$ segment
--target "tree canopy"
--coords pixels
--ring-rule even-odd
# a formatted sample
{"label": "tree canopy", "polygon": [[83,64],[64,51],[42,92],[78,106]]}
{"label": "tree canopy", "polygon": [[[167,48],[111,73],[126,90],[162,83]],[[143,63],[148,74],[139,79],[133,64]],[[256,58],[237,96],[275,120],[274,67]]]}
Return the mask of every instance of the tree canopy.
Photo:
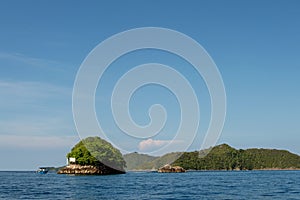
{"label": "tree canopy", "polygon": [[241,170],[264,169],[300,169],[300,156],[289,152],[285,150],[267,149],[256,149],[258,148],[242,150],[244,149],[235,149],[226,144],[222,144],[206,150],[190,152],[179,152],[169,153],[160,157],[153,157],[142,154],[134,153],[124,155],[124,158],[131,163],[127,169],[140,169],[144,170],[153,168],[157,169],[167,164],[177,165],[183,167],[184,169],[197,170]]}
{"label": "tree canopy", "polygon": [[115,169],[124,171],[124,167],[126,166],[126,162],[124,160],[120,151],[112,146],[110,143],[104,140],[99,137],[89,137],[87,138],[82,140],[73,147],[70,153],[67,154],[67,158],[73,157],[76,159],[76,163],[80,165],[91,165],[95,166],[103,164],[110,167]]}
{"label": "tree canopy", "polygon": [[232,170],[236,169],[245,170],[275,168],[281,169],[294,168],[300,168],[300,156],[296,155],[284,150],[266,149],[257,149],[237,150],[233,148],[226,144],[223,144],[212,148],[210,152],[204,157],[199,156],[199,151],[191,152],[186,152],[177,160],[173,164],[181,166],[186,169],[205,170]]}

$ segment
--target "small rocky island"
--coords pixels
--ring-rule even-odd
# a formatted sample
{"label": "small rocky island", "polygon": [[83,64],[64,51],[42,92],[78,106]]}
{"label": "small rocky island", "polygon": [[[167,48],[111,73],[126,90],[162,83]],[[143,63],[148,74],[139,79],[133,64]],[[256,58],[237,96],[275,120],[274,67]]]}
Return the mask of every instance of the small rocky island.
{"label": "small rocky island", "polygon": [[183,168],[179,166],[172,166],[168,164],[158,169],[158,172],[161,173],[182,173],[187,171]]}
{"label": "small rocky island", "polygon": [[126,166],[126,162],[124,160],[120,151],[112,146],[111,144],[104,140],[98,137],[88,137],[77,144],[72,148],[71,152],[67,154],[68,165],[60,169],[57,173],[60,174],[86,175],[99,175],[120,174],[125,173],[124,167]]}

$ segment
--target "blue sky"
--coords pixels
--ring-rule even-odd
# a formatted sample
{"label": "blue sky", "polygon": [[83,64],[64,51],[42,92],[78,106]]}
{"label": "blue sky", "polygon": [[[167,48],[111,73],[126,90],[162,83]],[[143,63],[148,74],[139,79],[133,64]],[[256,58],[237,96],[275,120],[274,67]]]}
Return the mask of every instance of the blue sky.
{"label": "blue sky", "polygon": [[[299,1],[294,0],[286,1],[162,1],[87,1],[28,1],[1,1],[0,12],[0,111],[0,170],[11,170],[34,169],[41,165],[59,166],[65,164],[65,155],[80,138],[76,132],[72,116],[72,90],[77,71],[88,53],[103,40],[115,34],[129,29],[148,26],[169,28],[179,31],[193,38],[203,46],[214,60],[223,78],[227,96],[227,115],[224,129],[218,143],[227,143],[237,148],[259,147],[287,149],[300,155],[300,121],[300,78],[300,22]],[[109,112],[109,94],[115,80],[133,65],[154,61],[172,66],[186,76],[197,92],[197,96],[200,100],[201,120],[199,135],[190,149],[197,149],[209,122],[209,96],[202,81],[184,61],[173,55],[162,52],[151,50],[133,53],[121,58],[115,62],[97,90],[96,105],[99,117],[104,116],[103,121],[105,131],[113,133],[112,140],[118,140],[119,136]],[[131,102],[133,118],[140,124],[147,124],[148,120],[146,111],[152,103],[163,103],[169,115],[162,139],[169,139],[168,134],[177,128],[179,119],[178,103],[172,94],[164,88],[151,86],[137,92]],[[132,151],[138,150],[138,142],[133,143],[125,139],[118,145],[129,146]]]}

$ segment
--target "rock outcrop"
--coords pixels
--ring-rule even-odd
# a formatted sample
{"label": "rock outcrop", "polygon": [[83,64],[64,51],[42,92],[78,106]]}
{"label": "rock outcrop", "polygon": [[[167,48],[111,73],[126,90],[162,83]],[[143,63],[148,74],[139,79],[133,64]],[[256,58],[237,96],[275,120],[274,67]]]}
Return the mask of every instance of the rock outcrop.
{"label": "rock outcrop", "polygon": [[117,170],[104,165],[95,166],[89,165],[84,165],[72,164],[65,167],[64,167],[57,172],[59,174],[64,174],[83,175],[101,175],[118,174],[122,174],[126,172],[118,170]]}
{"label": "rock outcrop", "polygon": [[183,168],[179,166],[175,166],[171,167],[173,166],[167,164],[167,165],[164,166],[158,169],[158,172],[161,173],[182,173],[187,171]]}

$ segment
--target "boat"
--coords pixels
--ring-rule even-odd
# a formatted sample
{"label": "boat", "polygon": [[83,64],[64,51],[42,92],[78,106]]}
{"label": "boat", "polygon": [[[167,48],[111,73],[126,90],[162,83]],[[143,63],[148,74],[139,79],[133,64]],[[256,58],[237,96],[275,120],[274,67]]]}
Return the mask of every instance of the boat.
{"label": "boat", "polygon": [[47,174],[49,170],[47,169],[49,168],[44,167],[40,167],[37,171],[37,173],[42,174]]}

